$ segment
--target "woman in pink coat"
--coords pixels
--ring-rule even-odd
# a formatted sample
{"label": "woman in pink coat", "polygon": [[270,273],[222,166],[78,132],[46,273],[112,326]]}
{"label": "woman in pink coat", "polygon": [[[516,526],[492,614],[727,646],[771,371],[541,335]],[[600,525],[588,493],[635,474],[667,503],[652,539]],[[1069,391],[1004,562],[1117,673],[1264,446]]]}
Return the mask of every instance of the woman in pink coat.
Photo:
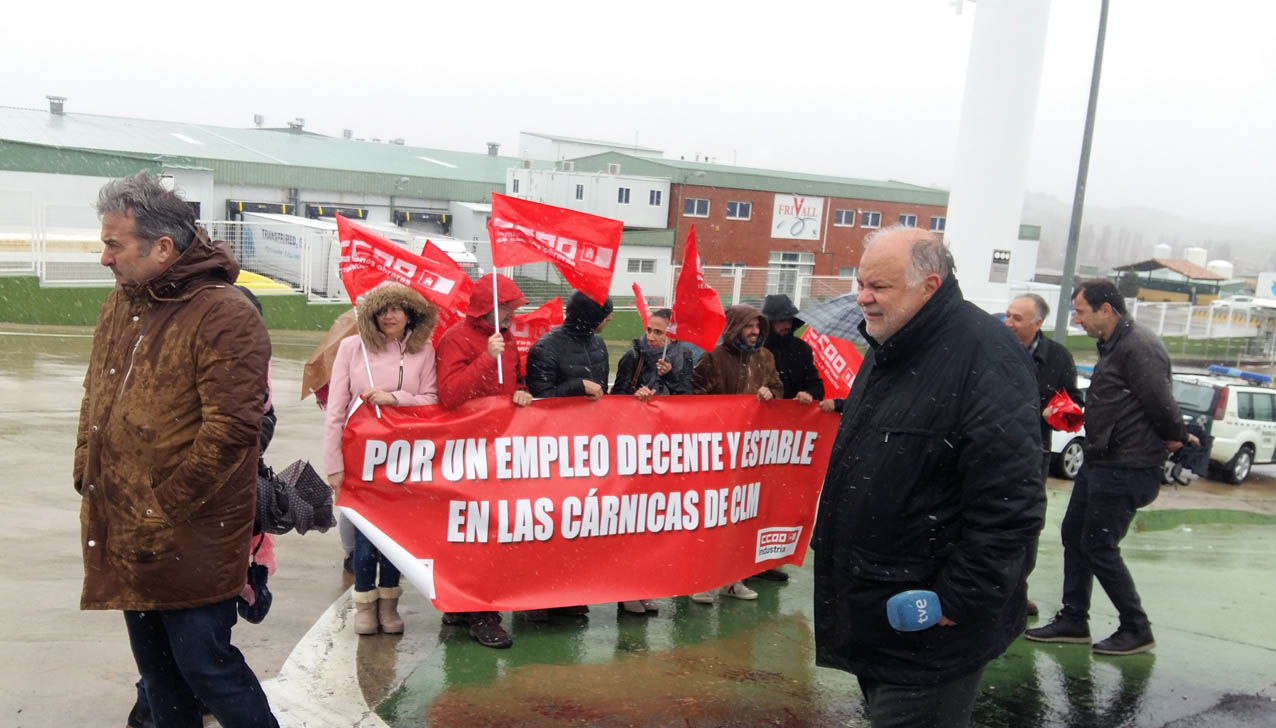
{"label": "woman in pink coat", "polygon": [[[417,292],[400,284],[385,284],[360,297],[357,307],[357,336],[349,336],[340,343],[330,379],[324,443],[326,472],[334,490],[339,490],[345,473],[340,441],[346,420],[358,401],[365,406],[412,406],[438,403],[435,352],[430,342],[438,311]],[[405,625],[397,612],[400,573],[361,532],[356,532],[353,562],[356,607],[355,632],[361,635],[376,634],[379,628],[386,633],[401,633]]]}

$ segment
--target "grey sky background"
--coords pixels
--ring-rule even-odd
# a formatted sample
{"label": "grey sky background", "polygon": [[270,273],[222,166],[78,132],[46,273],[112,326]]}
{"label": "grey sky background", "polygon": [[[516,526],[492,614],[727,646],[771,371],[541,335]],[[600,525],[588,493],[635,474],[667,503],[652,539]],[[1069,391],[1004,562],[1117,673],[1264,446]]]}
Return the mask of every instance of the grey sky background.
{"label": "grey sky background", "polygon": [[[0,104],[42,108],[45,93],[68,96],[67,111],[246,126],[258,112],[274,127],[303,116],[308,130],[335,135],[350,127],[360,138],[405,138],[410,145],[481,151],[486,140],[500,141],[504,154],[517,154],[517,132],[525,130],[637,143],[663,149],[669,157],[708,155],[726,163],[947,186],[951,179],[967,55],[977,4],[955,13],[951,0],[850,0],[788,4],[748,2],[344,3],[127,3],[89,7],[22,0],[7,10],[10,32],[0,47],[0,66],[6,69]],[[1242,226],[1268,239],[1276,220],[1276,42],[1276,4],[1257,0],[1112,0],[1088,198],[1094,205],[1150,207],[1199,222]],[[1100,0],[1053,0],[1028,190],[1072,199]]]}

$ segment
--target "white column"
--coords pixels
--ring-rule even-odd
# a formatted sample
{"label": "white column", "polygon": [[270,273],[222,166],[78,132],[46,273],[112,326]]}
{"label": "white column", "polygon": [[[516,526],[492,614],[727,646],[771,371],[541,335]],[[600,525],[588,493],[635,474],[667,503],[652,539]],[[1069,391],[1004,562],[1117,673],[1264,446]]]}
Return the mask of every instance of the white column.
{"label": "white column", "polygon": [[1050,0],[978,0],[957,142],[956,167],[949,202],[945,238],[952,250],[958,267],[958,278],[966,298],[992,312],[1004,311],[1010,293],[1006,281],[1009,267],[1003,255],[994,272],[994,251],[1014,251],[1018,240],[1026,175],[1034,124],[1049,14]]}

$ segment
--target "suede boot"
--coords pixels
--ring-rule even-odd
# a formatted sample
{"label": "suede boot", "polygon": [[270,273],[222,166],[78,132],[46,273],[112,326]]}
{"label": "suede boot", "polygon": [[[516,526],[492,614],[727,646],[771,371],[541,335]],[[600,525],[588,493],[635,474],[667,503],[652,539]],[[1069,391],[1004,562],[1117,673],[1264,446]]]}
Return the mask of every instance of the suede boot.
{"label": "suede boot", "polygon": [[404,630],[404,623],[397,611],[397,607],[402,591],[402,587],[379,587],[377,591],[378,596],[377,611],[382,631],[388,634],[401,634]]}
{"label": "suede boot", "polygon": [[354,628],[357,635],[375,635],[378,631],[378,616],[377,612],[378,600],[378,592],[375,588],[364,592],[356,591],[352,594],[356,609],[356,614],[354,620]]}

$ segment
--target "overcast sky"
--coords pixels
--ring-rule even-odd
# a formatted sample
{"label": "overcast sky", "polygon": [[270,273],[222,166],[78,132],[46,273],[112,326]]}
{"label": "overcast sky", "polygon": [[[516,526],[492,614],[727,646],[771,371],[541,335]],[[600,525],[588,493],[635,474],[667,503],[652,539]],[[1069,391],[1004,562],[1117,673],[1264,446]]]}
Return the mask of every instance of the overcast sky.
{"label": "overcast sky", "polygon": [[[485,140],[501,141],[503,154],[516,154],[520,129],[637,143],[663,149],[668,157],[711,155],[717,162],[947,186],[953,177],[954,147],[976,3],[956,14],[952,0],[842,0],[794,3],[712,2],[378,2],[128,3],[71,9],[63,3],[20,1],[8,10],[0,66],[6,70],[0,105],[43,107],[45,93],[68,96],[67,111],[246,126],[258,112],[273,126],[303,116],[308,130],[334,134],[351,127],[359,137],[402,138],[418,146],[483,151]],[[1198,220],[1269,230],[1276,226],[1276,4],[1265,0],[1112,0],[1087,201],[1104,206],[1149,206]],[[1028,190],[1072,198],[1100,0],[1053,0]]]}

